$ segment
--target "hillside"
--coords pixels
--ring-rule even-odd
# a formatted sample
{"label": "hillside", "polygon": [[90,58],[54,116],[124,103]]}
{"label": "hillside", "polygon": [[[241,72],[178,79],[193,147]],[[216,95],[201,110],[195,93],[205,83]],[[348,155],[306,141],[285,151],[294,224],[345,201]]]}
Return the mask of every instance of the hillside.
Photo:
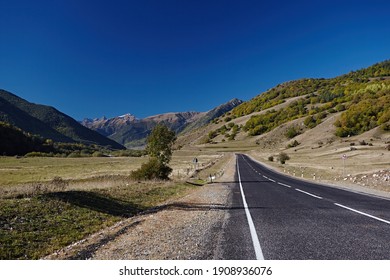
{"label": "hillside", "polygon": [[[247,153],[272,167],[292,175],[334,183],[339,182],[343,185],[358,183],[368,186],[366,178],[374,182],[369,186],[381,190],[387,189],[390,178],[383,175],[389,172],[390,160],[390,61],[385,61],[367,68],[330,79],[302,79],[281,84],[240,105],[207,125],[191,131],[178,138],[177,145],[208,152],[213,151],[221,152],[238,151]],[[283,151],[291,158],[284,164],[280,164],[280,155]],[[345,154],[345,167],[342,159]]]}
{"label": "hillside", "polygon": [[44,138],[51,139],[57,142],[67,142],[65,143],[77,142],[85,144],[96,144],[102,146],[110,147],[116,149],[123,149],[124,147],[112,140],[107,138],[96,132],[86,128],[70,117],[52,107],[48,106],[31,103],[11,93],[4,90],[0,90],[0,121],[5,121],[31,134],[39,135]]}
{"label": "hillside", "polygon": [[146,138],[158,122],[159,123],[163,123],[178,134],[188,131],[207,124],[215,118],[220,116],[242,103],[242,100],[234,99],[207,112],[192,112],[168,113],[152,116],[142,119],[138,119],[134,116],[130,114],[125,115],[108,119],[104,117],[99,119],[84,119],[81,124],[100,133],[105,136],[110,138],[124,145],[129,148],[143,146],[146,142]]}
{"label": "hillside", "polygon": [[46,144],[43,139],[26,134],[22,130],[4,122],[0,122],[0,133],[1,137],[0,146],[0,155],[23,155],[29,152],[35,151],[38,152],[48,152],[51,150],[44,144]]}
{"label": "hillside", "polygon": [[[337,113],[341,113],[335,120],[334,124],[337,128],[334,134],[340,137],[358,135],[379,126],[385,130],[389,130],[390,112],[390,60],[374,65],[368,68],[330,79],[304,79],[283,83],[269,90],[238,106],[217,120],[207,129],[208,137],[203,136],[199,143],[210,143],[215,142],[221,134],[224,140],[235,140],[236,136],[259,136],[297,119],[302,119],[305,129],[311,129],[320,124],[327,118]],[[291,128],[290,134],[291,138],[300,132]],[[235,132],[233,138],[231,131],[234,127]]]}

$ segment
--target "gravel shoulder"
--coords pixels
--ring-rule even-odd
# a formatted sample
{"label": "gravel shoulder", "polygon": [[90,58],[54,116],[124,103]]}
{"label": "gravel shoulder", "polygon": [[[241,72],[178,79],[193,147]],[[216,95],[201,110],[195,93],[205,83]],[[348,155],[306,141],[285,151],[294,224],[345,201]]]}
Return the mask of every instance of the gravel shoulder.
{"label": "gravel shoulder", "polygon": [[[171,201],[147,212],[119,222],[114,226],[92,235],[78,242],[49,255],[44,259],[85,259],[108,260],[193,260],[218,259],[223,229],[229,216],[230,187],[226,184],[217,182],[200,187],[184,197],[175,201]],[[231,160],[225,167],[225,171],[222,177],[217,180],[220,182],[230,182],[234,179],[235,169],[235,160]]]}

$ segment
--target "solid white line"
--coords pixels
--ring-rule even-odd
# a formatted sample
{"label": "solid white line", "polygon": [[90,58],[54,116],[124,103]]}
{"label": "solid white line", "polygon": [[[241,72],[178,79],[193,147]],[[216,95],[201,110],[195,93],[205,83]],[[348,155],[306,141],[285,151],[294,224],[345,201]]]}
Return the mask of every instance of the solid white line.
{"label": "solid white line", "polygon": [[249,226],[251,236],[253,245],[254,247],[256,258],[258,260],[264,260],[264,258],[260,244],[255,227],[248,207],[245,196],[243,188],[241,181],[240,170],[239,172],[238,156],[237,158],[237,167],[239,182],[243,203],[246,215]]}
{"label": "solid white line", "polygon": [[278,182],[278,184],[289,188],[293,188],[291,186],[283,183]]}
{"label": "solid white line", "polygon": [[354,212],[360,214],[374,219],[385,223],[390,224],[390,221],[382,219],[372,215],[362,212],[346,206],[336,203],[334,203],[335,205],[343,208]]}
{"label": "solid white line", "polygon": [[296,190],[303,193],[316,198],[321,199],[323,198],[318,196],[317,196],[308,192],[303,191],[303,190],[298,189],[294,189]]}

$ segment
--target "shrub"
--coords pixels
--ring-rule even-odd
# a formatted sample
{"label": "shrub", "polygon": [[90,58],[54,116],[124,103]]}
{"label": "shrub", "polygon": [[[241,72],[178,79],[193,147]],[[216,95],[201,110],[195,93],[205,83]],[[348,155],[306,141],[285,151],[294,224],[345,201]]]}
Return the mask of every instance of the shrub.
{"label": "shrub", "polygon": [[273,156],[269,156],[268,159],[269,161],[273,162],[274,161],[274,157]]}
{"label": "shrub", "polygon": [[389,123],[385,123],[381,125],[382,130],[385,131],[390,131],[390,121]]}
{"label": "shrub", "polygon": [[163,164],[156,158],[152,158],[146,163],[142,164],[141,168],[131,172],[131,173],[130,177],[135,180],[147,180],[158,179],[165,180],[169,179],[169,176],[172,171],[172,169],[168,166]]}
{"label": "shrub", "polygon": [[281,164],[285,164],[286,161],[290,159],[290,157],[288,156],[289,155],[283,152],[282,151],[279,155],[279,162],[280,160]]}
{"label": "shrub", "polygon": [[338,104],[335,108],[335,110],[339,112],[347,110],[346,109],[344,104]]}
{"label": "shrub", "polygon": [[208,135],[208,138],[211,139],[215,138],[218,134],[217,131],[210,131]]}
{"label": "shrub", "polygon": [[364,146],[368,145],[367,141],[366,143],[365,140],[361,140],[363,141],[359,141],[359,144],[363,146]]}
{"label": "shrub", "polygon": [[289,128],[285,135],[287,138],[291,139],[300,134],[299,130],[295,127],[293,126]]}
{"label": "shrub", "polygon": [[286,147],[288,148],[296,147],[301,144],[296,140],[295,140]]}
{"label": "shrub", "polygon": [[95,151],[92,155],[94,157],[104,157],[104,154],[103,153],[99,151]]}

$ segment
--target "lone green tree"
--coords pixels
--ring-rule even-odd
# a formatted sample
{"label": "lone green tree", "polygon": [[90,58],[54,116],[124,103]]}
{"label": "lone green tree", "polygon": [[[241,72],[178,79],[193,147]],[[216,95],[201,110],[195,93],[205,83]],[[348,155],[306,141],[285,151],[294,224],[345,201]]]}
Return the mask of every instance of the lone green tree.
{"label": "lone green tree", "polygon": [[147,143],[146,150],[150,158],[148,162],[142,165],[140,169],[136,170],[131,173],[131,177],[138,180],[146,180],[157,179],[168,180],[170,174],[172,170],[168,165],[171,159],[172,155],[172,147],[176,139],[176,134],[166,126],[162,124],[158,124],[153,130],[147,139]]}

